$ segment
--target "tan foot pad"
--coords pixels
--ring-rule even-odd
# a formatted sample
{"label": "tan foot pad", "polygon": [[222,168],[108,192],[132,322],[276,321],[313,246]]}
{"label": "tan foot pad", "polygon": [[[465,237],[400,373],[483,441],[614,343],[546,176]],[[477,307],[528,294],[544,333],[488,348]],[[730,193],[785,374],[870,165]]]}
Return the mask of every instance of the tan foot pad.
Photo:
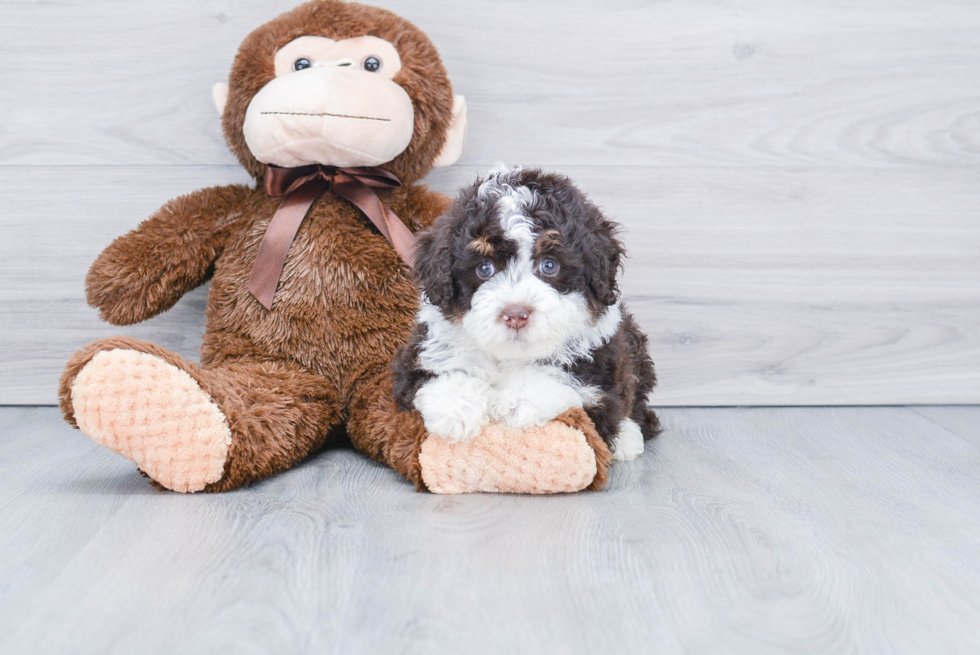
{"label": "tan foot pad", "polygon": [[71,398],[77,425],[85,435],[137,464],[141,470],[164,487],[179,492],[196,492],[221,478],[231,442],[231,434],[224,416],[211,399],[186,372],[151,355],[133,350],[117,349],[98,353],[79,373],[72,387]]}
{"label": "tan foot pad", "polygon": [[489,426],[475,439],[454,443],[431,435],[422,445],[419,458],[423,480],[431,492],[439,494],[454,494],[480,492],[546,494],[582,491],[591,484],[597,473],[595,453],[582,432],[554,420],[545,426],[518,430],[494,424]]}

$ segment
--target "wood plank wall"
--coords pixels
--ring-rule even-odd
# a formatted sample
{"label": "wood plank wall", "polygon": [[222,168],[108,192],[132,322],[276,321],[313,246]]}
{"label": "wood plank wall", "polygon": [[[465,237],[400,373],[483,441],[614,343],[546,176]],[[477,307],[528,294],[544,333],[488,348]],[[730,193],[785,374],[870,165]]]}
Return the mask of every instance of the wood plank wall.
{"label": "wood plank wall", "polygon": [[[574,177],[626,229],[630,259],[624,285],[628,302],[649,333],[662,384],[652,400],[660,405],[980,403],[980,3],[955,0],[924,2],[893,0],[590,1],[530,0],[500,2],[377,0],[425,29],[440,49],[457,91],[468,97],[472,130],[460,164],[429,176],[432,186],[449,193],[498,160],[557,169]],[[126,330],[102,324],[83,300],[83,273],[101,249],[173,196],[205,186],[246,180],[224,145],[210,97],[211,84],[225,78],[238,43],[253,28],[295,3],[283,0],[133,2],[126,0],[66,0],[58,3],[0,0],[0,404],[54,404],[56,379],[68,354],[93,339],[121,333],[139,336],[194,357],[202,333],[206,288],[195,291],[167,314]]]}

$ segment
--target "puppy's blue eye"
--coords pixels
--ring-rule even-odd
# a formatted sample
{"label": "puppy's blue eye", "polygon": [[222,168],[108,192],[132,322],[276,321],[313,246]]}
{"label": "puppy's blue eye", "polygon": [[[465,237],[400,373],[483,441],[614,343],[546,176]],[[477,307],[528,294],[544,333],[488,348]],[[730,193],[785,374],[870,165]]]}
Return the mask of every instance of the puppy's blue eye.
{"label": "puppy's blue eye", "polygon": [[559,264],[554,259],[546,258],[541,260],[539,267],[541,274],[548,277],[556,276],[560,268]]}
{"label": "puppy's blue eye", "polygon": [[484,261],[476,268],[476,272],[478,277],[483,280],[487,280],[495,274],[495,268],[492,262],[488,261]]}
{"label": "puppy's blue eye", "polygon": [[312,64],[309,59],[305,58],[300,58],[294,62],[294,66],[293,67],[295,71],[298,71],[310,68]]}

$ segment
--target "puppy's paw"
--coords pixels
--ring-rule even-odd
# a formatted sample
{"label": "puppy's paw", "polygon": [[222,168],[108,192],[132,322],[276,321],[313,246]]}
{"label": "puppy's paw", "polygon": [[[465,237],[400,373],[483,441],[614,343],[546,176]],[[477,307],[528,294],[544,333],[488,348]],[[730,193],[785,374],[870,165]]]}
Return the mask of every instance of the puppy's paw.
{"label": "puppy's paw", "polygon": [[633,421],[629,419],[622,419],[612,455],[613,461],[631,461],[637,458],[644,450],[644,442],[643,435],[639,426]]}
{"label": "puppy's paw", "polygon": [[489,422],[488,410],[491,387],[482,380],[461,374],[454,374],[435,378],[421,387],[416,394],[414,402],[415,407],[422,416],[427,432],[453,442],[472,438],[478,435]]}
{"label": "puppy's paw", "polygon": [[529,372],[509,380],[498,388],[491,404],[490,411],[491,418],[498,420],[511,427],[518,428],[525,428],[533,426],[543,426],[569,409],[582,406],[582,399],[577,391],[546,374]]}

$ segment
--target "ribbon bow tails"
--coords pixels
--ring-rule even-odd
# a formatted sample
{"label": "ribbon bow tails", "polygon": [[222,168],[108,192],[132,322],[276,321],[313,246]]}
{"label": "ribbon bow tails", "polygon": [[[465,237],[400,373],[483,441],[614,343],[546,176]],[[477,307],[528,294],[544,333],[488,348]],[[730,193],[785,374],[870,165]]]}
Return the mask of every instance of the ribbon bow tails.
{"label": "ribbon bow tails", "polygon": [[315,200],[326,191],[331,191],[354,205],[366,215],[410,267],[414,264],[415,236],[396,215],[381,202],[374,189],[401,187],[401,181],[393,173],[377,167],[334,167],[315,164],[296,168],[268,167],[264,186],[270,196],[285,198],[270,222],[259,248],[247,288],[267,310],[271,309],[286,258],[300,226]]}

